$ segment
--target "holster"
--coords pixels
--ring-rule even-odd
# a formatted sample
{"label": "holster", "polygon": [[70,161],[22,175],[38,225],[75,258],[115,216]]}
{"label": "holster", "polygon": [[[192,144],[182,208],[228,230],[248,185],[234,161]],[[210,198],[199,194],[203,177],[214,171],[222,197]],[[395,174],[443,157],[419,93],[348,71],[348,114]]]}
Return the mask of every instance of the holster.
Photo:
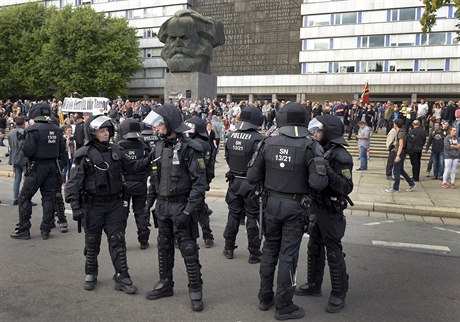
{"label": "holster", "polygon": [[26,167],[25,176],[27,176],[34,171],[35,171],[37,166],[36,165],[36,161],[33,161],[26,163]]}
{"label": "holster", "polygon": [[226,179],[227,180],[225,181],[230,183],[234,181],[235,177],[235,175],[231,172],[227,172],[225,175]]}
{"label": "holster", "polygon": [[160,227],[158,225],[158,222],[156,216],[156,214],[154,208],[151,212],[154,224],[154,227],[156,228]]}

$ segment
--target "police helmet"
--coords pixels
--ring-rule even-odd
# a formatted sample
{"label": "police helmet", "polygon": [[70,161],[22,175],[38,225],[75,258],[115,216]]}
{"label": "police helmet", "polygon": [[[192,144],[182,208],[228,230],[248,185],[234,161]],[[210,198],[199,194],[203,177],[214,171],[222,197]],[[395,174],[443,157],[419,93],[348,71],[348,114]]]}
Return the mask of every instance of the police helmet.
{"label": "police helmet", "polygon": [[311,133],[317,130],[323,130],[323,138],[325,141],[329,141],[333,143],[344,145],[349,145],[343,137],[344,133],[344,125],[342,121],[337,117],[333,115],[329,114],[325,114],[317,117],[310,122],[308,129]]}
{"label": "police helmet", "polygon": [[279,129],[278,128],[279,133],[292,137],[306,137],[308,134],[307,123],[308,117],[306,109],[299,103],[291,102],[293,103],[288,103],[277,113],[276,118],[276,123]]}
{"label": "police helmet", "polygon": [[121,135],[124,139],[139,138],[141,137],[141,128],[139,120],[135,119],[126,119],[120,126],[120,133]]}
{"label": "police helmet", "polygon": [[185,125],[186,125],[192,129],[188,131],[186,131],[190,134],[196,134],[201,136],[207,139],[208,135],[206,129],[206,123],[203,119],[196,116],[193,116],[185,121]]}
{"label": "police helmet", "polygon": [[191,129],[183,123],[181,114],[178,108],[177,108],[172,104],[163,104],[165,105],[158,106],[152,109],[152,110],[143,121],[145,123],[155,128],[156,127],[163,123],[166,127],[168,132],[172,132],[173,131],[177,133],[182,133]]}
{"label": "police helmet", "polygon": [[141,135],[152,135],[153,133],[153,131],[152,126],[143,122],[140,122],[141,130]]}
{"label": "police helmet", "polygon": [[51,110],[50,106],[46,103],[37,103],[30,108],[29,113],[29,118],[34,120],[35,121],[44,121],[48,122],[51,118]]}
{"label": "police helmet", "polygon": [[243,109],[240,114],[240,118],[238,124],[236,125],[236,129],[239,130],[243,131],[251,129],[257,129],[261,126],[262,126],[264,119],[262,112],[256,107],[252,106],[248,106]]}
{"label": "police helmet", "polygon": [[85,144],[87,144],[91,141],[95,140],[97,130],[98,130],[102,128],[108,128],[109,133],[110,137],[114,137],[115,128],[113,124],[111,119],[109,117],[102,115],[93,115],[85,122],[84,127],[85,140]]}

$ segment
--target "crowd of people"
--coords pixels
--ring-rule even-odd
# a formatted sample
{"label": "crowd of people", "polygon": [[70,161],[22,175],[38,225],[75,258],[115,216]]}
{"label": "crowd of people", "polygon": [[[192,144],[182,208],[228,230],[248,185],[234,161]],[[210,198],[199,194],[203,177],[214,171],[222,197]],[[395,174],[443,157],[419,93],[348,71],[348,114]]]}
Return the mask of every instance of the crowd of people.
{"label": "crowd of people", "polygon": [[[150,219],[157,229],[159,280],[145,297],[152,301],[173,295],[173,272],[175,243],[185,261],[192,311],[203,311],[203,283],[197,242],[199,225],[206,248],[215,246],[209,217],[212,213],[204,198],[214,176],[214,165],[222,140],[229,169],[226,176],[229,185],[227,192],[228,218],[224,233],[225,245],[222,255],[233,260],[239,226],[245,219],[250,264],[260,264],[259,309],[265,311],[275,305],[275,318],[282,320],[303,318],[304,310],[293,303],[293,296],[320,296],[326,257],[330,270],[332,291],[325,311],[335,313],[344,309],[349,277],[347,273],[341,241],[345,231],[346,221],[343,211],[351,201],[347,196],[353,190],[352,173],[352,157],[346,149],[348,137],[354,136],[360,149],[360,172],[368,169],[368,153],[372,134],[385,126],[389,151],[386,176],[395,182],[387,192],[399,192],[400,175],[407,181],[412,192],[420,176],[420,159],[423,148],[432,149],[433,178],[443,180],[442,188],[455,188],[455,173],[460,153],[457,128],[460,124],[460,102],[435,103],[432,108],[422,99],[419,104],[403,102],[401,106],[392,102],[371,104],[348,103],[344,101],[317,103],[303,102],[263,101],[233,103],[215,100],[183,100],[161,104],[153,100],[132,102],[119,99],[113,101],[107,114],[86,116],[79,112],[66,112],[59,101],[0,103],[2,119],[13,118],[14,124],[8,135],[9,155],[15,174],[13,197],[19,208],[19,221],[10,237],[17,239],[30,239],[32,197],[40,189],[42,196],[43,216],[40,228],[42,239],[48,239],[57,217],[61,232],[69,231],[64,213],[64,199],[71,205],[73,217],[85,230],[85,273],[84,288],[89,291],[96,289],[98,274],[98,257],[102,231],[107,234],[110,255],[115,271],[114,277],[115,289],[130,294],[138,292],[128,272],[125,233],[131,205],[135,218],[140,249],[149,248]],[[296,288],[292,283],[304,229],[309,232],[307,282]],[[404,169],[406,154],[410,157],[413,176],[409,176]],[[273,291],[274,272],[279,264],[277,291]],[[260,216],[259,204],[264,204],[263,217]],[[19,190],[22,176],[25,184]]]}

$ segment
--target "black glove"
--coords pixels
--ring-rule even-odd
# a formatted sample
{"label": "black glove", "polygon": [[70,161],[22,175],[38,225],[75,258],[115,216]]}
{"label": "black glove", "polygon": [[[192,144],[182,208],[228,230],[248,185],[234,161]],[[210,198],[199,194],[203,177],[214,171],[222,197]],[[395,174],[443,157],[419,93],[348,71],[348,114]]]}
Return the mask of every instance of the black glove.
{"label": "black glove", "polygon": [[82,219],[83,219],[84,215],[83,211],[79,208],[77,209],[73,209],[72,212],[72,216],[73,220],[78,221]]}
{"label": "black glove", "polygon": [[144,217],[147,219],[151,218],[150,217],[150,208],[146,207],[144,209]]}
{"label": "black glove", "polygon": [[180,215],[176,218],[175,223],[176,228],[181,229],[187,229],[190,227],[191,219],[191,214],[184,210]]}

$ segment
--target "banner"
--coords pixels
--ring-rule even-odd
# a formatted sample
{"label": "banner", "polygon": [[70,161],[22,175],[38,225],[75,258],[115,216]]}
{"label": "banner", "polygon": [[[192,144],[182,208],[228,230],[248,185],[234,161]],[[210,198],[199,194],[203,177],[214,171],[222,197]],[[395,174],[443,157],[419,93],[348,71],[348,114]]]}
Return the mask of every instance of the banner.
{"label": "banner", "polygon": [[361,96],[361,103],[369,103],[370,99],[369,86],[367,81],[366,84],[364,86]]}

